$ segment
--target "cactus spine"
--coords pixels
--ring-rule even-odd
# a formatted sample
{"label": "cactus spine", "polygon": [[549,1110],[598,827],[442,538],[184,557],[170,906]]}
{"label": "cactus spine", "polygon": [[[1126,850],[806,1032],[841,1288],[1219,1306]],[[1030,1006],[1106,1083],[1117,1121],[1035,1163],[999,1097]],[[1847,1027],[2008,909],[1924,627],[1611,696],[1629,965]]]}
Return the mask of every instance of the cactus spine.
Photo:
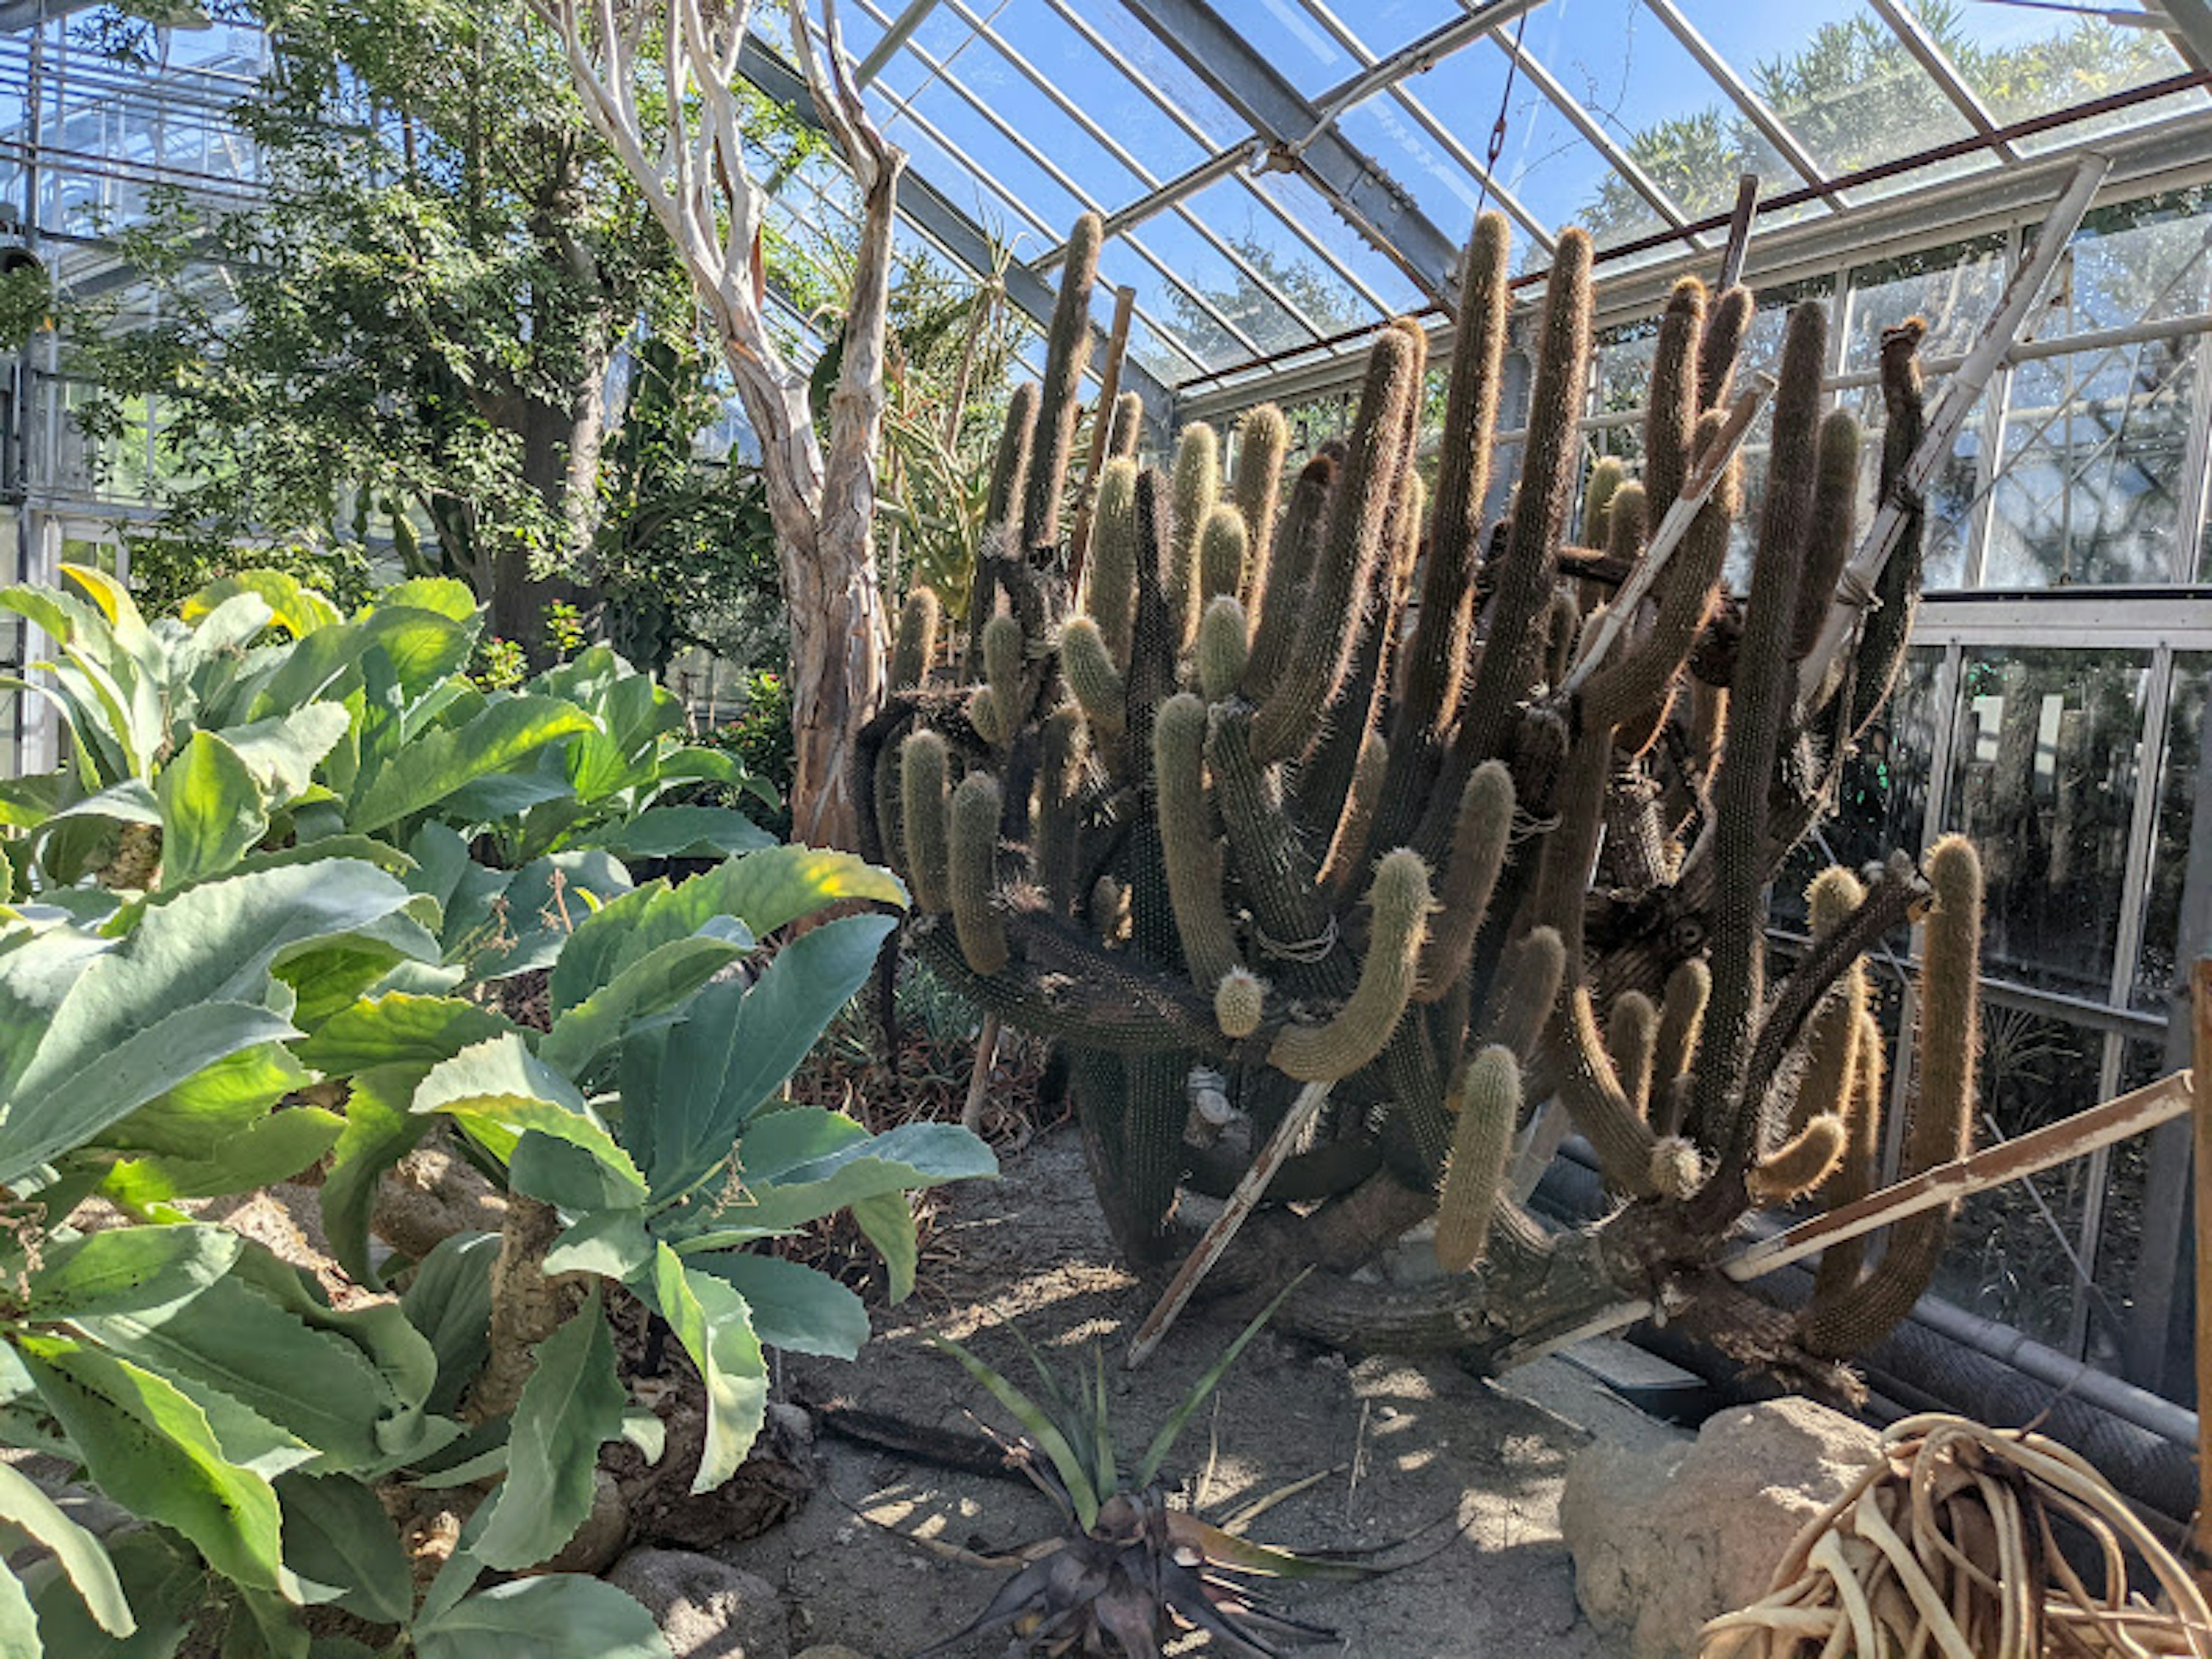
{"label": "cactus spine", "polygon": [[1264,982],[1243,967],[1234,967],[1224,975],[1214,990],[1215,1017],[1224,1036],[1239,1041],[1255,1033],[1264,1019],[1267,988]]}
{"label": "cactus spine", "polygon": [[1506,857],[1516,807],[1511,772],[1500,762],[1491,761],[1476,769],[1464,788],[1444,873],[1437,915],[1432,919],[1429,939],[1423,954],[1418,1000],[1431,1003],[1447,994],[1466,971]]}
{"label": "cactus spine", "polygon": [[1268,1052],[1269,1064],[1299,1081],[1332,1081],[1349,1076],[1375,1059],[1388,1042],[1412,996],[1431,901],[1428,868],[1418,854],[1402,848],[1385,856],[1378,866],[1368,895],[1371,912],[1370,939],[1356,989],[1335,1015],[1321,1026],[1290,1025],[1277,1036]]}
{"label": "cactus spine", "polygon": [[1206,706],[1195,696],[1182,693],[1161,705],[1153,728],[1155,775],[1159,797],[1160,836],[1174,916],[1192,977],[1201,988],[1215,988],[1239,963],[1232,930],[1221,906],[1222,854],[1213,832],[1204,779],[1204,757],[1207,732]]}
{"label": "cactus spine", "polygon": [[936,592],[924,586],[912,589],[901,609],[896,630],[890,682],[895,690],[918,688],[926,678],[935,655],[942,613]]}
{"label": "cactus spine", "polygon": [[1006,969],[1012,953],[996,892],[996,868],[1001,795],[996,779],[981,772],[969,774],[953,793],[949,819],[949,901],[962,953],[974,972],[988,976]]}
{"label": "cactus spine", "polygon": [[1072,618],[1062,629],[1060,638],[1060,664],[1067,685],[1097,736],[1105,740],[1118,738],[1126,728],[1126,689],[1102,629],[1097,622],[1088,616]]}
{"label": "cactus spine", "polygon": [[1195,674],[1202,694],[1207,702],[1219,702],[1233,695],[1249,661],[1249,633],[1243,607],[1232,592],[1224,591],[1211,600],[1201,616],[1194,654]]}
{"label": "cactus spine", "polygon": [[1202,538],[1217,502],[1220,483],[1219,439],[1212,428],[1203,422],[1192,422],[1180,433],[1174,458],[1173,545],[1166,582],[1170,613],[1176,618],[1182,641],[1188,641],[1194,629],[1201,598],[1199,564]]}
{"label": "cactus spine", "polygon": [[1248,550],[1240,598],[1249,610],[1256,607],[1259,597],[1265,591],[1279,506],[1281,471],[1289,442],[1288,423],[1273,404],[1262,404],[1245,412],[1237,427],[1237,454],[1232,495],[1247,533]]}
{"label": "cactus spine", "polygon": [[1201,606],[1217,597],[1239,598],[1243,591],[1249,539],[1245,520],[1236,507],[1224,503],[1215,506],[1206,517],[1199,538],[1199,599]]}
{"label": "cactus spine", "polygon": [[1110,458],[1134,459],[1141,441],[1144,419],[1144,408],[1141,398],[1137,392],[1128,392],[1117,395],[1111,414],[1107,449]]}
{"label": "cactus spine", "polygon": [[902,823],[905,849],[905,867],[916,906],[925,912],[941,912],[951,906],[946,822],[947,751],[944,739],[935,732],[922,729],[908,735],[901,749]]}

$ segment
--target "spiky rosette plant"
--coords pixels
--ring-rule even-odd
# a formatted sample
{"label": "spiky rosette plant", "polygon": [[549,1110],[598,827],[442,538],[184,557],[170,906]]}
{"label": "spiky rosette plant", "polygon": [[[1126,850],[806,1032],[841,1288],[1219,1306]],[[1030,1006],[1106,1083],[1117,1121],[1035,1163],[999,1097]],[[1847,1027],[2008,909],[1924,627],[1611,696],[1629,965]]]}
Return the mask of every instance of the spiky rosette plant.
{"label": "spiky rosette plant", "polygon": [[[1917,514],[1849,650],[1808,692],[1806,666],[1852,538],[1856,428],[1821,404],[1827,316],[1816,302],[1789,313],[1747,592],[1722,580],[1742,494],[1725,435],[1752,296],[1680,282],[1660,322],[1638,476],[1607,463],[1580,489],[1591,301],[1589,238],[1564,232],[1534,327],[1517,477],[1492,476],[1508,329],[1508,232],[1487,215],[1469,243],[1432,488],[1419,482],[1426,337],[1403,319],[1378,331],[1351,431],[1285,475],[1281,416],[1263,408],[1239,423],[1225,471],[1216,434],[1185,428],[1168,475],[1118,458],[1102,471],[1079,592],[1068,591],[1060,518],[1097,227],[1078,226],[1041,397],[1016,398],[1000,456],[990,602],[958,664],[937,663],[887,707],[860,744],[870,852],[903,866],[919,899],[915,944],[986,1009],[1062,1045],[1096,1182],[1122,1247],[1141,1264],[1183,1249],[1179,1194],[1228,1194],[1306,1087],[1329,1091],[1318,1127],[1285,1158],[1206,1288],[1267,1293],[1312,1267],[1281,1316],[1287,1328],[1347,1346],[1458,1349],[1503,1365],[1630,1301],[1656,1303],[1748,1359],[1847,1388],[1830,1360],[1881,1334],[1927,1281],[1942,1222],[1925,1221],[1863,1281],[1856,1255],[1838,1255],[1802,1322],[1725,1280],[1714,1264],[1752,1209],[1864,1192],[1881,1104],[1862,955],[1928,905],[1960,963],[1975,952],[1965,853],[1931,884],[1905,859],[1824,881],[1812,944],[1770,976],[1763,895],[1829,802],[1837,771],[1886,698],[1903,655],[1920,574]],[[1550,1234],[1515,1203],[1512,1150],[1535,1113],[1558,1110],[1586,1138],[1621,1206],[1593,1228]],[[1972,1004],[1941,988],[1920,1000],[1926,1086],[1908,1139],[1917,1160],[1963,1146],[1972,1119]],[[1881,489],[1893,493],[1922,428],[1917,323],[1884,337]],[[1396,1289],[1351,1275],[1439,1209],[1438,1245],[1454,1277]],[[1224,1075],[1246,1131],[1186,1135],[1194,1066]],[[1686,522],[1655,580],[1624,589],[1679,500]]]}
{"label": "spiky rosette plant", "polygon": [[969,1625],[916,1658],[949,1652],[973,1637],[1009,1628],[1015,1635],[1007,1656],[1123,1656],[1125,1659],[1157,1659],[1170,1639],[1188,1631],[1209,1635],[1214,1650],[1243,1659],[1273,1659],[1275,1638],[1304,1644],[1336,1640],[1335,1633],[1270,1607],[1255,1587],[1264,1580],[1358,1582],[1389,1571],[1340,1553],[1300,1555],[1253,1542],[1170,1503],[1158,1479],[1184,1428],[1275,1310],[1271,1304],[1249,1323],[1162,1424],[1133,1471],[1126,1471],[1113,1433],[1102,1358],[1096,1350],[1090,1384],[1065,1384],[1033,1346],[1023,1341],[1043,1398],[1025,1392],[958,1342],[932,1338],[1023,1425],[1024,1437],[1010,1445],[1011,1461],[1050,1498],[1066,1522],[1062,1534],[1015,1553],[1025,1562]]}

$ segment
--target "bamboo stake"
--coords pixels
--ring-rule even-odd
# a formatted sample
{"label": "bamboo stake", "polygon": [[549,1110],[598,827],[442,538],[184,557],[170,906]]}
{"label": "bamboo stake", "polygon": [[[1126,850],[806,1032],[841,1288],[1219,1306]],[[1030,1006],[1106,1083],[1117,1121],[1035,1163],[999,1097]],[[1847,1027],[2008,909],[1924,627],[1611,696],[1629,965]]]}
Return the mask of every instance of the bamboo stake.
{"label": "bamboo stake", "polygon": [[[2178,1072],[2126,1095],[1961,1159],[1945,1164],[1788,1229],[1753,1246],[1721,1265],[1722,1273],[1740,1283],[1769,1273],[1837,1243],[1984,1190],[2009,1183],[2140,1133],[2191,1110],[2197,1096],[2190,1073]],[[2200,1229],[2200,1266],[2211,1244]],[[2199,1135],[2212,1133],[2199,1113]]]}
{"label": "bamboo stake", "polygon": [[2199,957],[2192,965],[2192,1073],[2198,1085],[2193,1135],[2196,1270],[2195,1356],[2198,1403],[2200,1499],[2191,1537],[2193,1569],[2199,1586],[2212,1596],[2212,1103],[2208,1103],[2207,1088],[2212,1088],[2212,958]]}
{"label": "bamboo stake", "polygon": [[1326,1102],[1331,1085],[1323,1080],[1305,1085],[1263,1150],[1240,1181],[1219,1217],[1212,1224],[1137,1332],[1125,1365],[1132,1370],[1140,1366],[1159,1344],[1207,1272],[1218,1261],[1260,1200],[1273,1176]]}
{"label": "bamboo stake", "polygon": [[1083,504],[1070,537],[1068,592],[1079,594],[1079,581],[1089,542],[1098,481],[1119,391],[1120,376],[1132,323],[1135,295],[1133,287],[1116,289],[1114,315],[1101,376],[1100,391],[1095,406],[1085,477]]}
{"label": "bamboo stake", "polygon": [[988,1082],[994,1069],[1000,1033],[1000,1019],[996,1013],[988,1013],[985,1018],[977,1042],[974,1065],[963,1105],[961,1126],[974,1133],[981,1133],[984,1105]]}

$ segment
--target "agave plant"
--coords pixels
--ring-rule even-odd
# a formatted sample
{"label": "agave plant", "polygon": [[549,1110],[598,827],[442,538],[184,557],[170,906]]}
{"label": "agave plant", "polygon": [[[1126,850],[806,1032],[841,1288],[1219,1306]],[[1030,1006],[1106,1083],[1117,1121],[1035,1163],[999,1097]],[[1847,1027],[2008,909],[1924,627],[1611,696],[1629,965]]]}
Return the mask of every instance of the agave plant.
{"label": "agave plant", "polygon": [[1241,1332],[1160,1427],[1126,1483],[1110,1422],[1102,1359],[1095,1349],[1090,1384],[1066,1388],[1034,1347],[1015,1333],[1038,1376],[1042,1400],[1031,1396],[957,1341],[931,1336],[1022,1424],[1026,1436],[1012,1446],[1012,1462],[1053,1501],[1066,1522],[1063,1532],[1013,1552],[1024,1564],[969,1625],[916,1656],[929,1659],[977,1636],[1001,1630],[1012,1632],[1006,1656],[1123,1656],[1125,1659],[1158,1659],[1166,1641],[1185,1630],[1204,1632],[1227,1655],[1267,1659],[1279,1651],[1269,1638],[1302,1644],[1334,1640],[1336,1633],[1268,1607],[1255,1591],[1265,1579],[1358,1581],[1387,1571],[1336,1553],[1299,1555],[1255,1543],[1172,1505],[1158,1477],[1182,1430],[1283,1299],[1279,1295]]}

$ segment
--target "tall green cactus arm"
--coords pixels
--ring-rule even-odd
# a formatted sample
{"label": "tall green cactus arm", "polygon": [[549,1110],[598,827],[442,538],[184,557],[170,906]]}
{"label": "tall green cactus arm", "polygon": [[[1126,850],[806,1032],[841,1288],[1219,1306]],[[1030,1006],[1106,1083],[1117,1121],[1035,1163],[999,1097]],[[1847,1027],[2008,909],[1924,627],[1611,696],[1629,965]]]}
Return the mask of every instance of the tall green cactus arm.
{"label": "tall green cactus arm", "polygon": [[[1863,960],[1847,969],[1813,1017],[1791,1124],[1793,1133],[1820,1115],[1848,1119],[1855,1097],[1858,1028],[1868,1005],[1868,980]],[[1815,939],[1826,936],[1845,923],[1864,901],[1865,889],[1856,875],[1839,866],[1832,866],[1815,878],[1807,890],[1810,925]]]}
{"label": "tall green cactus arm", "polygon": [[[1855,659],[1850,717],[1854,735],[1877,717],[1888,697],[1905,655],[1919,601],[1924,554],[1924,513],[1919,501],[1908,500],[1906,518],[1896,547],[1875,585],[1876,608],[1866,617]],[[1883,334],[1880,360],[1886,422],[1880,471],[1880,499],[1897,500],[1905,467],[1925,429],[1924,393],[1917,350],[1926,327],[1917,317]]]}
{"label": "tall green cactus arm", "polygon": [[1221,479],[1218,439],[1213,427],[1200,421],[1185,426],[1179,435],[1172,464],[1174,489],[1170,553],[1165,583],[1171,611],[1176,618],[1182,641],[1188,641],[1194,629],[1200,599],[1199,565],[1202,537],[1218,501]]}
{"label": "tall green cactus arm", "polygon": [[1249,629],[1243,608],[1232,592],[1221,592],[1208,603],[1201,617],[1193,659],[1200,694],[1209,702],[1223,701],[1234,694],[1249,660]]}
{"label": "tall green cactus arm", "polygon": [[1240,966],[1233,930],[1222,905],[1222,849],[1215,837],[1205,784],[1204,760],[1208,724],[1206,705],[1188,692],[1169,699],[1158,710],[1152,730],[1160,837],[1176,927],[1194,983],[1211,992],[1231,970]]}
{"label": "tall green cactus arm", "polygon": [[1293,487],[1261,593],[1251,658],[1242,689],[1246,698],[1256,703],[1267,701],[1295,651],[1304,619],[1313,565],[1318,557],[1339,469],[1336,455],[1324,451],[1304,466]]}
{"label": "tall green cactus arm", "polygon": [[1484,758],[1504,752],[1517,707],[1535,680],[1543,637],[1538,623],[1550,596],[1560,539],[1579,468],[1579,428],[1590,355],[1591,244],[1586,233],[1571,228],[1560,235],[1548,280],[1521,476],[1484,647],[1466,698],[1456,751],[1465,772]]}
{"label": "tall green cactus arm", "polygon": [[899,615],[890,676],[891,688],[896,690],[915,689],[923,684],[935,656],[942,611],[934,590],[919,586],[909,592]]}
{"label": "tall green cactus arm", "polygon": [[1116,669],[1102,628],[1091,617],[1081,616],[1071,618],[1061,629],[1060,654],[1062,674],[1069,689],[1103,745],[1119,738],[1127,729],[1126,691],[1122,676]]}
{"label": "tall green cactus arm", "polygon": [[943,738],[934,731],[922,728],[909,734],[900,747],[901,810],[900,821],[904,847],[905,873],[918,910],[931,914],[951,908],[947,829],[947,750]]}
{"label": "tall green cactus arm", "polygon": [[1355,992],[1329,1020],[1320,1025],[1291,1024],[1281,1030],[1269,1048],[1268,1062],[1287,1075],[1302,1082],[1340,1080],[1367,1065],[1382,1053],[1407,1006],[1414,984],[1431,904],[1430,879],[1426,863],[1409,849],[1399,848],[1380,861],[1367,896],[1371,912],[1367,949]]}
{"label": "tall green cactus arm", "polygon": [[1643,477],[1653,520],[1662,520],[1680,493],[1691,462],[1691,440],[1700,407],[1696,361],[1704,331],[1708,295],[1702,282],[1692,275],[1676,282],[1662,318],[1656,345],[1650,394],[1647,408]]}
{"label": "tall green cactus arm", "polygon": [[1079,806],[1081,800],[1085,751],[1084,716],[1078,705],[1063,703],[1042,723],[1034,836],[1037,876],[1054,913],[1064,916],[1073,915],[1078,896],[1079,841]]}
{"label": "tall green cactus arm", "polygon": [[1035,383],[1024,382],[1012,392],[994,456],[987,495],[984,544],[977,550],[968,606],[968,661],[980,661],[982,629],[997,610],[998,562],[1005,555],[1013,516],[1021,510],[1036,428],[1040,393]]}
{"label": "tall green cactus arm", "polygon": [[1792,661],[1802,660],[1815,645],[1840,575],[1853,549],[1855,507],[1860,456],[1860,434],[1857,422],[1848,410],[1832,410],[1821,422],[1813,520],[1790,653]]}
{"label": "tall green cactus arm", "polygon": [[1592,465],[1583,488],[1581,545],[1592,548],[1606,548],[1609,538],[1609,511],[1615,494],[1627,479],[1626,467],[1619,457],[1609,454],[1599,457]]}
{"label": "tall green cactus arm", "polygon": [[1749,1193],[1754,1202],[1769,1206],[1790,1203],[1820,1190],[1838,1170],[1848,1149],[1849,1128],[1844,1117],[1825,1112],[1811,1117],[1795,1136],[1755,1163],[1747,1180]]}
{"label": "tall green cactus arm", "polygon": [[1559,1097],[1574,1124],[1589,1142],[1608,1184],[1618,1190],[1639,1197],[1654,1194],[1654,1152],[1658,1139],[1625,1091],[1607,1051],[1589,988],[1571,978],[1563,992],[1551,1047],[1558,1065]]}
{"label": "tall green cactus arm", "polygon": [[1139,548],[1135,500],[1139,469],[1133,460],[1116,457],[1103,466],[1094,509],[1090,550],[1084,574],[1083,611],[1095,622],[1107,648],[1109,664],[1117,668],[1127,664],[1134,613]]}
{"label": "tall green cactus arm", "polygon": [[1437,1263],[1447,1273],[1466,1272],[1483,1259],[1497,1206],[1512,1201],[1504,1193],[1506,1170],[1521,1106],[1522,1082],[1519,1063],[1512,1051],[1499,1045],[1485,1048],[1469,1066],[1461,1091],[1461,1102],[1449,1159],[1440,1194],[1434,1245]]}
{"label": "tall green cactus arm", "polygon": [[978,975],[991,975],[1007,967],[1010,957],[1007,933],[996,890],[996,866],[1002,795],[996,780],[986,772],[970,773],[953,793],[950,815],[949,850],[949,897],[961,951],[969,967]]}
{"label": "tall green cactus arm", "polygon": [[1366,733],[1318,880],[1331,901],[1349,891],[1355,875],[1364,865],[1379,793],[1387,771],[1389,747],[1386,740],[1372,731]]}
{"label": "tall green cactus arm", "polygon": [[1662,993],[1660,1023],[1655,1041],[1655,1087],[1663,1090],[1689,1072],[1695,1062],[1711,986],[1710,970],[1702,958],[1692,958],[1677,964],[1668,975]]}
{"label": "tall green cactus arm", "polygon": [[[1838,1209],[1871,1193],[1880,1151],[1885,1091],[1884,1037],[1879,1021],[1869,1011],[1862,1014],[1855,1041],[1852,1070],[1854,1089],[1848,1115],[1850,1138],[1845,1154],[1826,1191],[1830,1207]],[[1829,1245],[1823,1252],[1815,1275],[1812,1305],[1829,1306],[1859,1281],[1864,1258],[1865,1237],[1859,1237]]]}
{"label": "tall green cactus arm", "polygon": [[982,634],[982,659],[986,683],[996,708],[997,730],[1004,734],[998,741],[1008,743],[1026,719],[1026,643],[1021,623],[1012,615],[1002,613],[988,621]]}
{"label": "tall green cactus arm", "polygon": [[1698,400],[1702,410],[1723,408],[1729,399],[1734,373],[1743,342],[1747,336],[1756,312],[1753,292],[1740,283],[1723,291],[1710,306],[1698,356]]}
{"label": "tall green cactus arm", "polygon": [[1536,927],[1507,946],[1492,981],[1481,1028],[1493,1041],[1526,1060],[1533,1054],[1558,1000],[1565,970],[1565,946],[1555,927]]}
{"label": "tall green cactus arm", "polygon": [[[1663,700],[1687,662],[1709,615],[1726,559],[1730,530],[1740,505],[1740,470],[1731,460],[1663,574],[1654,618],[1641,636],[1616,642],[1614,655],[1602,665],[1582,690],[1585,720],[1593,724],[1616,726],[1640,720],[1641,713]],[[1698,448],[1717,441],[1722,416],[1710,412],[1697,425]]]}
{"label": "tall green cactus arm", "polygon": [[1768,875],[1768,808],[1780,738],[1795,702],[1793,671],[1788,653],[1815,491],[1821,379],[1826,360],[1826,314],[1818,301],[1793,307],[1785,335],[1764,505],[1743,627],[1731,684],[1729,730],[1713,788],[1715,895],[1711,908],[1713,985],[1705,1041],[1715,1064],[1700,1067],[1694,1112],[1727,1161],[1747,1160],[1754,1147],[1759,1102],[1736,1091],[1752,1047],[1753,1026],[1765,989],[1761,893]]}
{"label": "tall green cactus arm", "polygon": [[1293,656],[1252,722],[1255,754],[1264,763],[1301,754],[1320,734],[1322,711],[1334,702],[1369,621],[1367,602],[1389,515],[1400,493],[1401,441],[1409,401],[1419,395],[1425,341],[1418,328],[1391,326],[1380,331],[1370,355],[1344,479],[1334,495],[1323,544],[1315,564]]}
{"label": "tall green cactus arm", "polygon": [[1606,1024],[1607,1051],[1625,1097],[1638,1116],[1649,1121],[1655,1067],[1658,1011],[1647,995],[1633,988],[1620,991],[1613,1000]]}
{"label": "tall green cactus arm", "polygon": [[1516,800],[1510,772],[1502,762],[1492,760],[1475,769],[1462,792],[1436,915],[1431,918],[1429,939],[1424,950],[1416,1000],[1428,1004],[1443,997],[1466,973],[1510,847]]}
{"label": "tall green cactus arm", "polygon": [[1135,459],[1142,438],[1145,411],[1141,397],[1134,392],[1125,392],[1117,396],[1111,414],[1107,451],[1109,458]]}
{"label": "tall green cactus arm", "polygon": [[[1950,835],[1929,850],[1925,870],[1936,897],[1927,921],[1918,989],[1920,1002],[1917,1049],[1919,1096],[1907,1123],[1902,1176],[1907,1178],[1965,1155],[1971,1146],[1976,1095],[1975,1069],[1980,1036],[1978,969],[1982,926],[1983,885],[1980,862],[1970,842]],[[1895,1225],[1888,1248],[1867,1277],[1825,1304],[1816,1299],[1800,1315],[1799,1334],[1805,1346],[1814,1354],[1837,1356],[1863,1352],[1896,1327],[1932,1281],[1948,1231],[1952,1206],[1909,1218]]]}
{"label": "tall green cactus arm", "polygon": [[1201,615],[1204,605],[1218,596],[1242,599],[1249,540],[1245,521],[1238,509],[1227,503],[1218,503],[1208,514],[1199,534],[1198,592]]}
{"label": "tall green cactus arm", "polygon": [[1243,586],[1238,596],[1249,610],[1256,610],[1266,584],[1278,514],[1282,466],[1290,443],[1287,422],[1277,406],[1268,403],[1247,410],[1240,418],[1236,430],[1237,451],[1232,489],[1233,501],[1247,532],[1248,554]]}
{"label": "tall green cactus arm", "polygon": [[1096,276],[1103,227],[1097,215],[1085,213],[1077,220],[1066,243],[1062,282],[1048,335],[1046,359],[1033,453],[1023,495],[1021,551],[1049,544],[1056,539],[1067,470],[1073,449],[1082,382],[1093,345],[1089,301]]}

